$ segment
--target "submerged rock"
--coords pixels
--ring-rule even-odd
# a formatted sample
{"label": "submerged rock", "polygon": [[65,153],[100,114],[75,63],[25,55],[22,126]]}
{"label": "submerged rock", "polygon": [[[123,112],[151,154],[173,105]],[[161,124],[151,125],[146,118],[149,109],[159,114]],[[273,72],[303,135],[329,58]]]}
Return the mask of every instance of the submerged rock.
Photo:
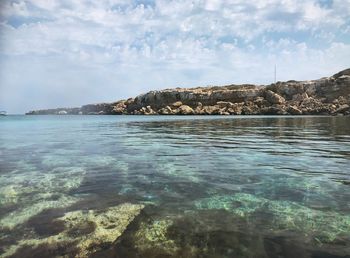
{"label": "submerged rock", "polygon": [[80,210],[66,213],[63,217],[56,219],[64,223],[64,230],[55,235],[44,238],[39,238],[23,239],[19,241],[14,245],[3,247],[4,253],[2,257],[14,256],[21,257],[21,252],[30,253],[36,251],[38,247],[52,249],[51,254],[57,253],[55,256],[73,255],[71,250],[65,250],[67,246],[74,247],[74,257],[86,257],[102,248],[118,239],[130,223],[140,212],[144,206],[137,204],[126,203],[109,208],[103,211],[93,210],[84,211]]}
{"label": "submerged rock", "polygon": [[238,216],[246,218],[253,217],[255,212],[263,212],[270,217],[270,227],[276,230],[285,230],[298,231],[317,239],[324,243],[329,243],[337,239],[338,236],[350,233],[350,216],[341,214],[333,211],[323,211],[309,208],[294,202],[288,201],[271,200],[250,194],[240,193],[232,195],[215,196],[208,198],[202,199],[195,202],[197,209],[204,210],[209,209],[219,210],[221,209],[229,211]]}
{"label": "submerged rock", "polygon": [[[30,205],[12,212],[0,220],[0,229],[7,228],[12,229],[17,226],[25,222],[32,217],[38,214],[46,209],[53,208],[63,208],[72,205],[80,199],[61,194],[57,196],[54,200],[50,199],[44,199],[39,202]],[[52,196],[48,193],[48,197]]]}
{"label": "submerged rock", "polygon": [[20,186],[16,185],[9,185],[2,188],[0,188],[0,203],[1,205],[5,205],[15,203],[17,203],[18,199],[18,193],[16,190],[16,188]]}
{"label": "submerged rock", "polygon": [[138,230],[135,234],[134,244],[137,249],[142,252],[150,248],[150,247],[164,250],[164,251],[170,255],[176,252],[180,248],[176,244],[174,240],[168,238],[167,233],[169,227],[173,224],[173,220],[168,220],[156,220],[149,224],[142,222]]}
{"label": "submerged rock", "polygon": [[[30,168],[24,169],[22,173],[17,172],[10,177],[0,177],[1,181],[0,186],[0,196],[2,208],[12,205],[16,208],[5,214],[0,219],[0,229],[5,228],[11,229],[26,222],[29,219],[46,209],[67,207],[80,200],[78,197],[69,195],[70,191],[80,186],[86,171],[79,167],[57,167],[60,165],[65,164],[66,160],[52,160],[50,156],[47,156],[47,159],[44,159],[42,164],[48,168],[53,166],[58,168],[51,169],[47,169],[47,173],[43,175],[38,174],[37,170],[30,171]],[[29,184],[28,183],[28,178],[37,178]]]}
{"label": "submerged rock", "polygon": [[89,253],[92,253],[98,250],[103,244],[114,242],[123,232],[131,221],[139,214],[143,207],[143,205],[139,205],[126,203],[121,205],[109,208],[103,212],[95,211],[91,210],[87,211],[76,211],[67,213],[64,217],[60,218],[66,225],[66,229],[67,231],[62,234],[70,234],[67,232],[75,232],[82,230],[81,234],[75,235],[73,234],[74,241],[78,241],[77,247],[80,249],[79,257],[87,257]]}

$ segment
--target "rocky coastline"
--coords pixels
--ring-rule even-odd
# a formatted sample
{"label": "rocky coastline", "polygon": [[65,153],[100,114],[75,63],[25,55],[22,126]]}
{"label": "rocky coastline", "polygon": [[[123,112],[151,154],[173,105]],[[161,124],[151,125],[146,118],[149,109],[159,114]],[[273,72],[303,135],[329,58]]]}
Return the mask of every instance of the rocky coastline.
{"label": "rocky coastline", "polygon": [[249,84],[241,85],[214,86],[191,88],[182,88],[168,89],[157,91],[151,91],[136,97],[111,103],[105,103],[85,105],[79,108],[63,108],[29,111],[26,115],[117,115],[350,115],[350,68],[330,76],[316,80],[304,81],[293,81],[279,82],[268,85],[251,85]]}

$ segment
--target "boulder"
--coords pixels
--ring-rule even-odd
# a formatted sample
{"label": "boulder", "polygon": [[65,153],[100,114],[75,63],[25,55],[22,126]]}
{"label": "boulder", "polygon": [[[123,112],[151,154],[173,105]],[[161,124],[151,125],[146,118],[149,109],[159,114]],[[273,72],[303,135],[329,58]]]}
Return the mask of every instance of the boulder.
{"label": "boulder", "polygon": [[228,108],[233,107],[234,104],[230,102],[224,101],[219,101],[215,104],[217,105],[221,108]]}
{"label": "boulder", "polygon": [[285,111],[285,106],[281,105],[272,105],[274,106],[266,107],[261,109],[261,114],[268,115],[283,115],[287,114],[286,109]]}
{"label": "boulder", "polygon": [[213,105],[215,106],[203,106],[203,114],[210,115],[215,115],[219,114],[220,108],[218,105]]}
{"label": "boulder", "polygon": [[344,104],[340,106],[338,106],[340,107],[336,109],[335,112],[336,113],[345,113],[345,112],[350,110],[350,106],[348,104]]}
{"label": "boulder", "polygon": [[153,115],[158,114],[150,107],[152,106],[146,106],[146,108],[144,114],[147,115]]}
{"label": "boulder", "polygon": [[245,115],[253,115],[254,113],[251,107],[247,106],[243,106],[242,110],[242,114]]}
{"label": "boulder", "polygon": [[311,98],[313,97],[309,97],[305,99],[300,103],[300,106],[305,108],[314,109],[321,106],[322,104],[322,103],[319,99]]}
{"label": "boulder", "polygon": [[267,102],[269,101],[267,101],[262,97],[258,97],[252,102],[256,105],[260,107],[263,106],[270,104]]}
{"label": "boulder", "polygon": [[298,107],[294,106],[290,106],[287,108],[287,112],[292,115],[301,115],[302,113],[302,112]]}
{"label": "boulder", "polygon": [[220,115],[230,115],[230,113],[228,112],[223,109],[224,110],[221,110],[217,113]]}
{"label": "boulder", "polygon": [[190,107],[187,105],[181,105],[178,109],[178,113],[182,115],[189,115],[194,114],[194,110]]}
{"label": "boulder", "polygon": [[232,107],[228,108],[227,111],[228,112],[233,115],[241,115],[242,113],[242,109],[244,105],[244,103],[234,103]]}
{"label": "boulder", "polygon": [[173,110],[168,106],[166,106],[166,107],[159,110],[158,109],[158,114],[164,115],[168,115],[173,114]]}
{"label": "boulder", "polygon": [[285,99],[281,96],[274,92],[270,90],[267,90],[265,94],[266,100],[272,104],[283,104],[285,101]]}
{"label": "boulder", "polygon": [[308,94],[305,92],[301,94],[297,94],[293,95],[292,100],[300,103],[301,102],[309,98]]}
{"label": "boulder", "polygon": [[116,104],[113,108],[112,113],[115,114],[120,114],[118,115],[125,113],[126,113],[126,107],[127,107],[124,102],[123,100],[122,102],[120,102],[116,103]]}
{"label": "boulder", "polygon": [[182,102],[180,101],[178,101],[173,103],[172,102],[171,107],[176,108],[180,108],[178,107],[182,106]]}

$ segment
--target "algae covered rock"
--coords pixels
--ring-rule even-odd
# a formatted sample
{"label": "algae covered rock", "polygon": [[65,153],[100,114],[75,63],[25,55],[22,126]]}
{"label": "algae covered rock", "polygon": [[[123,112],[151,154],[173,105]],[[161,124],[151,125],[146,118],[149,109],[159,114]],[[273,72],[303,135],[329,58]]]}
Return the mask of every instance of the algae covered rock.
{"label": "algae covered rock", "polygon": [[[92,210],[86,211],[76,211],[67,213],[64,217],[60,218],[66,225],[67,232],[79,231],[79,228],[83,228],[83,234],[74,238],[80,242],[76,245],[81,251],[79,257],[85,257],[90,253],[98,250],[101,245],[114,242],[123,232],[127,226],[140,212],[144,205],[138,205],[127,203],[121,205],[108,208],[105,212],[100,212]],[[94,229],[89,232],[90,228]]]}
{"label": "algae covered rock", "polygon": [[[0,199],[1,209],[7,210],[9,208],[8,212],[4,212],[0,219],[0,229],[7,228],[11,229],[21,225],[34,216],[47,209],[65,208],[79,201],[80,197],[70,195],[69,192],[79,187],[85,174],[85,169],[78,167],[62,167],[70,163],[66,160],[55,159],[50,155],[46,155],[41,164],[47,169],[47,173],[41,175],[35,170],[23,163],[23,170],[18,171],[10,176],[0,176]],[[28,178],[37,178],[33,180],[28,183]]]}
{"label": "algae covered rock", "polygon": [[18,197],[18,193],[16,190],[16,188],[20,186],[16,185],[9,185],[2,188],[0,188],[0,205],[4,205],[8,204],[17,203]]}
{"label": "algae covered rock", "polygon": [[167,233],[169,227],[173,224],[173,220],[164,219],[156,220],[151,223],[141,223],[139,229],[135,235],[135,247],[141,252],[146,250],[151,247],[161,249],[165,252],[171,254],[176,252],[180,248],[176,244],[174,240],[168,238]]}
{"label": "algae covered rock", "polygon": [[301,232],[305,235],[317,240],[317,242],[328,243],[334,241],[340,236],[344,235],[350,239],[350,216],[338,213],[334,211],[324,211],[310,208],[291,201],[287,201],[271,200],[250,194],[241,193],[230,195],[220,195],[202,199],[195,202],[196,209],[204,210],[224,210],[229,211],[239,217],[247,218],[254,218],[254,213],[262,212],[269,216],[268,226],[274,230],[295,231]]}
{"label": "algae covered rock", "polygon": [[21,252],[30,253],[35,253],[38,248],[43,249],[50,250],[51,255],[61,257],[72,255],[71,248],[74,247],[74,257],[87,257],[91,254],[110,244],[120,237],[126,228],[140,212],[145,207],[140,204],[125,203],[102,210],[81,210],[69,212],[62,217],[56,219],[56,221],[63,222],[64,226],[64,230],[55,235],[49,236],[45,238],[34,238],[26,239],[25,236],[14,245],[3,247],[4,252],[2,257],[8,257],[13,255],[17,257],[26,256]]}

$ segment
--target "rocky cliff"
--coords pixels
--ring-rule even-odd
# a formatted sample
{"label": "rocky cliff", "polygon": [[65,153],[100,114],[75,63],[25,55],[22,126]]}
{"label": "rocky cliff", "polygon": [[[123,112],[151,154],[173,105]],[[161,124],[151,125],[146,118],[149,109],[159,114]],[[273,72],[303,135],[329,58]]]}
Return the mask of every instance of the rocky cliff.
{"label": "rocky cliff", "polygon": [[123,114],[144,115],[234,115],[334,115],[340,114],[350,115],[350,69],[346,69],[330,77],[322,78],[317,80],[305,81],[296,81],[278,82],[273,84],[260,86],[252,85],[235,85],[187,88],[182,88],[168,89],[157,91],[152,91],[126,100],[122,100],[112,103],[92,104],[83,106],[79,108],[63,108],[33,111],[28,112],[29,115],[46,114],[112,114],[119,115]]}

